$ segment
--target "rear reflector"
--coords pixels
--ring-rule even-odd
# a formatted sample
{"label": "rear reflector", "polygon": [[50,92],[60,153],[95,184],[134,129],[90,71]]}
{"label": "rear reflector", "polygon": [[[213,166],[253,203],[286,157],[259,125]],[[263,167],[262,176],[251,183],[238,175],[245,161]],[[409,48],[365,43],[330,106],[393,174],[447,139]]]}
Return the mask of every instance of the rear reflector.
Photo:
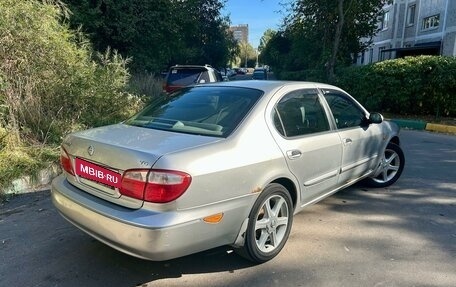
{"label": "rear reflector", "polygon": [[191,182],[191,176],[183,172],[167,170],[126,170],[123,176],[121,188],[119,189],[121,194],[127,196],[146,201],[156,203],[164,203],[172,201],[181,196],[188,188]]}
{"label": "rear reflector", "polygon": [[223,217],[223,213],[220,213],[216,214],[203,218],[204,222],[209,223],[215,224],[220,222],[221,221]]}

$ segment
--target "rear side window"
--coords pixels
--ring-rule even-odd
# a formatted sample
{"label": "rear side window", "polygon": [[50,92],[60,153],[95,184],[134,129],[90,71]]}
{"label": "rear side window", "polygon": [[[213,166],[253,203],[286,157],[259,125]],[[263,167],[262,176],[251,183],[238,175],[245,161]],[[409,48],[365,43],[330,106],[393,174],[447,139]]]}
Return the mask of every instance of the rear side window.
{"label": "rear side window", "polygon": [[327,131],[330,129],[328,120],[325,112],[320,102],[317,90],[313,89],[305,89],[291,92],[282,98],[277,104],[273,113],[273,118],[274,124],[279,133],[286,137],[292,137]]}
{"label": "rear side window", "polygon": [[147,107],[138,114],[125,122],[125,124],[148,128],[165,130],[184,133],[225,137],[232,133],[253,106],[263,94],[262,91],[253,89],[233,87],[216,87],[198,86],[200,87],[185,88],[175,93],[170,96],[166,96]]}
{"label": "rear side window", "polygon": [[186,86],[198,83],[201,76],[206,72],[206,77],[208,77],[206,71],[200,68],[189,68],[183,69],[173,68],[175,69],[171,69],[168,76],[167,81],[169,85],[182,86]]}

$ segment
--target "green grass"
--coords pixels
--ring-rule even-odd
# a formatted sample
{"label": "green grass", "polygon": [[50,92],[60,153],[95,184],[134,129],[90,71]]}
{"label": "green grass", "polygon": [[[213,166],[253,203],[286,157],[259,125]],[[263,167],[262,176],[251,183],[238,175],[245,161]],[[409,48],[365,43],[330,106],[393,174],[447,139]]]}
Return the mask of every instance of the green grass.
{"label": "green grass", "polygon": [[32,181],[37,179],[38,174],[41,170],[49,167],[52,165],[57,163],[59,158],[59,148],[55,146],[41,146],[13,147],[3,147],[0,151],[0,201],[6,198],[5,190],[11,187],[13,181],[25,176],[30,176]]}

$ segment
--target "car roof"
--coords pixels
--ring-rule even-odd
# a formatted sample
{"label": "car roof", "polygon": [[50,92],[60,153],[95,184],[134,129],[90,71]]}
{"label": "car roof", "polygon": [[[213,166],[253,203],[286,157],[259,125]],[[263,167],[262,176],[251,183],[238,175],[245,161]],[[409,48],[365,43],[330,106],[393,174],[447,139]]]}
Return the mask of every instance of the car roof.
{"label": "car roof", "polygon": [[330,85],[322,83],[313,82],[297,81],[288,81],[266,80],[268,81],[262,80],[242,80],[238,81],[232,81],[212,83],[207,83],[203,86],[215,86],[238,87],[249,88],[261,90],[267,93],[278,89],[283,87],[290,86],[300,86],[300,88],[317,88],[338,90],[342,91],[340,88]]}
{"label": "car roof", "polygon": [[193,69],[198,68],[209,69],[213,69],[212,66],[208,65],[174,65],[176,66],[171,66],[170,69],[184,69],[189,68]]}

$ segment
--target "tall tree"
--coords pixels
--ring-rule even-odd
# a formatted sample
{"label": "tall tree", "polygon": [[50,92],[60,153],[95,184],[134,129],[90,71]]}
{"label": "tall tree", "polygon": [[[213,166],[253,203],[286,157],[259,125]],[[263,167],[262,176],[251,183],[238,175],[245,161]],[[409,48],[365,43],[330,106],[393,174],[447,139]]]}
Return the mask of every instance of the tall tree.
{"label": "tall tree", "polygon": [[85,0],[64,0],[72,12],[71,23],[72,27],[78,27],[82,25],[82,31],[89,33],[95,49],[102,51],[109,46],[126,56],[132,57],[132,67],[136,70],[145,70],[157,72],[169,65],[180,63],[223,65],[227,63],[230,56],[230,51],[235,45],[234,41],[228,32],[229,20],[221,15],[221,10],[227,0]]}
{"label": "tall tree", "polygon": [[[324,65],[326,69],[326,74],[329,81],[333,80],[335,68],[338,64],[346,65],[352,62],[352,57],[364,49],[370,44],[369,41],[362,41],[362,39],[370,39],[376,33],[378,18],[383,12],[382,7],[386,4],[392,2],[389,0],[297,0],[292,6],[291,13],[286,19],[284,28],[288,36],[296,43],[300,42],[306,44],[302,54],[313,54],[316,61],[310,64],[315,68]],[[314,54],[317,50],[319,55]],[[299,44],[295,46],[303,47]]]}
{"label": "tall tree", "polygon": [[273,37],[277,32],[271,29],[267,29],[264,33],[260,40],[260,43],[258,47],[258,51],[261,53],[264,49],[268,43]]}
{"label": "tall tree", "polygon": [[239,60],[240,66],[243,66],[247,68],[249,65],[250,60],[255,59],[256,59],[256,54],[255,50],[251,45],[251,44],[245,41],[242,41],[238,43],[239,51]]}
{"label": "tall tree", "polygon": [[224,6],[226,0],[188,0],[184,1],[178,0],[174,0],[173,12],[179,27],[179,35],[182,40],[180,50],[181,54],[177,53],[174,59],[177,63],[206,64],[211,64],[215,66],[224,66],[229,61],[232,51],[236,44],[232,35],[229,31],[229,19],[221,15],[221,10]]}
{"label": "tall tree", "polygon": [[291,49],[291,42],[289,37],[287,37],[283,31],[278,31],[280,32],[275,33],[261,52],[262,56],[262,61],[267,64],[275,68],[279,71],[286,67],[285,62]]}
{"label": "tall tree", "polygon": [[146,0],[64,0],[73,14],[69,21],[73,28],[79,27],[88,34],[95,49],[103,52],[107,47],[111,47],[125,56],[133,57],[132,68],[139,70],[160,70],[166,60],[170,58],[178,43],[176,39],[178,30],[178,23],[174,20],[172,12],[172,0],[156,0],[152,1]]}

